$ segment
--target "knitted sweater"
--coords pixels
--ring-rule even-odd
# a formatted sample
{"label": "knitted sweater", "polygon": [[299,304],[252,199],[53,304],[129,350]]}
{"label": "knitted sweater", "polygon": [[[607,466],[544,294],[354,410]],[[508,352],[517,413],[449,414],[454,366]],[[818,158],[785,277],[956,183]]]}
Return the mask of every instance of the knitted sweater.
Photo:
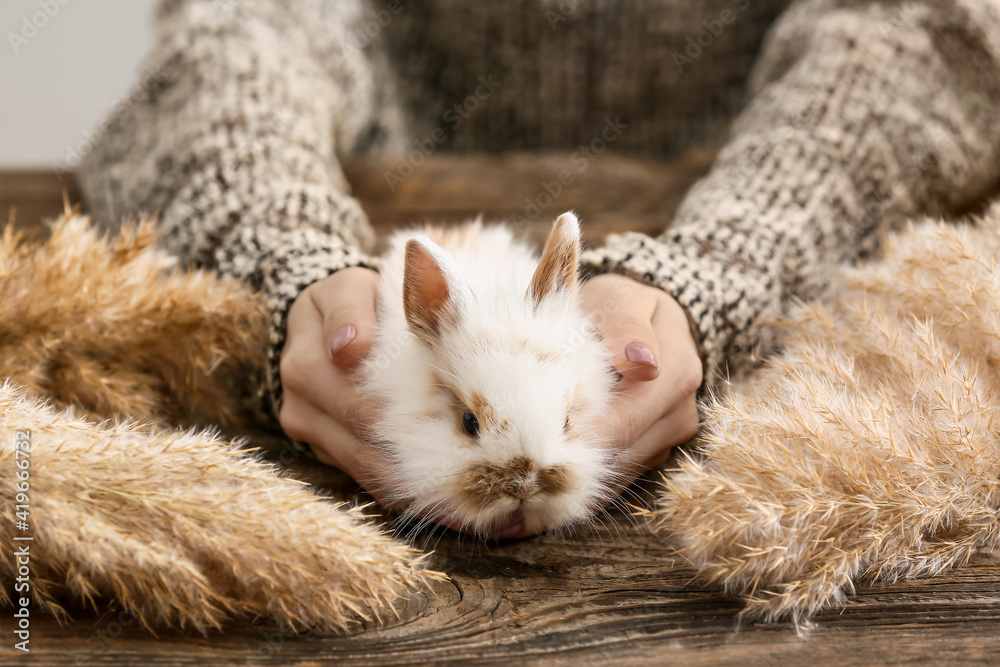
{"label": "knitted sweater", "polygon": [[744,368],[771,345],[766,321],[782,314],[794,299],[819,295],[834,264],[870,255],[877,247],[879,232],[914,214],[964,210],[991,191],[1000,175],[1000,124],[993,119],[1000,97],[1000,2],[996,0],[799,0],[785,12],[756,56],[766,31],[788,0],[706,0],[695,7],[685,0],[512,0],[501,2],[444,0],[165,0],[158,10],[158,38],[149,59],[147,93],[108,121],[103,138],[85,158],[79,173],[89,205],[100,221],[159,210],[164,243],[187,264],[211,267],[262,289],[272,316],[268,373],[261,385],[275,416],[281,400],[278,366],[288,308],[304,287],[346,266],[376,266],[367,253],[373,235],[362,210],[349,194],[337,161],[351,154],[404,154],[411,140],[437,135],[441,150],[574,148],[597,137],[609,116],[627,125],[614,150],[668,156],[691,145],[721,143],[725,128],[743,105],[748,74],[751,103],[738,116],[710,174],[694,187],[661,237],[627,233],[582,256],[587,272],[620,272],[667,290],[688,311],[698,333],[708,383]]}

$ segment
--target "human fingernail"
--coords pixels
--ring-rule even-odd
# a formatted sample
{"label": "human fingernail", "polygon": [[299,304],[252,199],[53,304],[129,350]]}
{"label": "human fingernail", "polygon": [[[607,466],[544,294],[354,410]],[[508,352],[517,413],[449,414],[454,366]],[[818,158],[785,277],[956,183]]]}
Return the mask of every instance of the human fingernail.
{"label": "human fingernail", "polygon": [[357,330],[356,326],[352,324],[348,324],[343,326],[336,331],[332,337],[330,346],[331,352],[331,356],[334,356],[357,337]]}
{"label": "human fingernail", "polygon": [[636,363],[640,363],[648,365],[658,369],[658,362],[652,351],[646,346],[640,343],[631,343],[626,348],[626,358],[630,361]]}

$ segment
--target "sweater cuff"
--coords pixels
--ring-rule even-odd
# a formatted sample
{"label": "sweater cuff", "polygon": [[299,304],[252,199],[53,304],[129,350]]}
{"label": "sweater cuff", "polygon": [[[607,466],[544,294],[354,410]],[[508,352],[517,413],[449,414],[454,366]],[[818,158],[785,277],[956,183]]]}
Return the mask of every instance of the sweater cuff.
{"label": "sweater cuff", "polygon": [[640,233],[611,234],[605,247],[585,251],[581,256],[581,269],[585,277],[605,273],[617,273],[664,290],[679,303],[687,314],[692,333],[702,361],[704,379],[700,393],[728,378],[730,369],[725,367],[728,345],[727,328],[720,324],[719,316],[724,304],[731,304],[726,309],[726,321],[745,320],[747,325],[753,318],[753,313],[739,313],[740,305],[748,302],[746,290],[727,287],[722,279],[717,258],[697,256],[696,247],[694,253],[686,253],[682,248],[691,248],[690,244],[676,244],[663,242]]}
{"label": "sweater cuff", "polygon": [[277,424],[282,402],[282,389],[280,373],[280,359],[286,336],[288,312],[296,298],[310,285],[331,275],[341,269],[355,267],[378,269],[377,260],[336,236],[309,229],[280,232],[267,244],[268,251],[261,256],[258,265],[263,276],[262,297],[268,313],[268,346],[264,382],[258,394],[259,403],[265,411],[267,418]]}

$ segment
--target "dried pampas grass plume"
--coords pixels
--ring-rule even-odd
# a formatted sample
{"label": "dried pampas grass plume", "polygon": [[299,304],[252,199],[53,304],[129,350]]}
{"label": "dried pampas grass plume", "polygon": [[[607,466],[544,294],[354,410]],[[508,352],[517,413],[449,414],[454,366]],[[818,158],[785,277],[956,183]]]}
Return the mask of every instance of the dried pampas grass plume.
{"label": "dried pampas grass plume", "polygon": [[975,227],[926,222],[888,240],[883,261],[847,273],[842,288],[830,307],[814,304],[801,307],[784,327],[785,351],[757,375],[739,384],[707,410],[704,457],[690,457],[667,483],[656,518],[704,579],[746,598],[745,617],[790,618],[800,625],[822,609],[844,603],[856,582],[928,576],[967,562],[978,547],[1000,545],[1000,271],[1000,207],[995,207]]}
{"label": "dried pampas grass plume", "polygon": [[174,259],[153,245],[156,235],[152,220],[125,227],[116,237],[108,238],[90,225],[89,219],[68,208],[51,226],[51,237],[44,243],[29,245],[10,223],[0,237],[0,370],[35,393],[49,397],[62,406],[73,405],[95,417],[121,415],[143,420],[156,418],[176,422],[232,420],[234,379],[263,360],[263,315],[257,302],[235,281],[222,279],[208,271],[176,269]]}
{"label": "dried pampas grass plume", "polygon": [[[62,618],[68,616],[63,604],[115,599],[147,627],[174,626],[204,631],[234,617],[268,617],[292,629],[345,630],[364,620],[386,618],[396,604],[439,575],[423,569],[421,555],[385,536],[358,511],[325,500],[234,444],[206,432],[165,430],[153,420],[219,419],[228,413],[232,384],[263,360],[261,312],[256,302],[241,286],[204,271],[179,271],[169,256],[154,248],[153,222],[141,223],[108,240],[92,229],[87,218],[69,210],[53,224],[49,241],[30,246],[9,226],[0,238],[0,542],[8,546],[30,544],[31,594],[34,604]],[[17,430],[29,431],[28,531],[18,529],[15,442]],[[12,581],[15,558],[0,559],[0,580]],[[0,589],[0,606],[11,606],[11,586]],[[98,423],[92,418],[114,415],[130,420]],[[13,542],[13,535],[33,534],[32,542]]]}
{"label": "dried pampas grass plume", "polygon": [[[207,433],[138,429],[128,424],[94,424],[67,412],[58,412],[7,382],[0,384],[0,517],[0,542],[6,545],[30,544],[31,594],[35,604],[60,617],[68,616],[60,601],[66,596],[94,604],[98,598],[115,599],[148,628],[172,626],[201,630],[220,627],[227,618],[265,616],[293,629],[346,630],[367,619],[385,618],[408,593],[440,575],[422,569],[422,556],[382,534],[359,513],[315,496],[304,484],[278,475],[275,467],[249,457],[246,452]],[[27,532],[15,529],[15,431],[30,432],[30,527]],[[14,558],[0,559],[0,580],[13,581]],[[0,590],[0,602],[9,607],[11,587]],[[13,542],[13,535],[33,534],[33,542]]]}

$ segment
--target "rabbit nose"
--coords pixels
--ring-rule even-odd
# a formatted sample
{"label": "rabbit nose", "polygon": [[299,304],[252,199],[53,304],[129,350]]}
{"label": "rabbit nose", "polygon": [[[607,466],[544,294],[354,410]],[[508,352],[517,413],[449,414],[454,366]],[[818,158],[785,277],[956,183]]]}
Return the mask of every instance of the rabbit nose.
{"label": "rabbit nose", "polygon": [[537,493],[538,486],[532,475],[531,477],[523,477],[516,479],[509,480],[503,486],[504,493],[518,500],[525,501],[529,499]]}

